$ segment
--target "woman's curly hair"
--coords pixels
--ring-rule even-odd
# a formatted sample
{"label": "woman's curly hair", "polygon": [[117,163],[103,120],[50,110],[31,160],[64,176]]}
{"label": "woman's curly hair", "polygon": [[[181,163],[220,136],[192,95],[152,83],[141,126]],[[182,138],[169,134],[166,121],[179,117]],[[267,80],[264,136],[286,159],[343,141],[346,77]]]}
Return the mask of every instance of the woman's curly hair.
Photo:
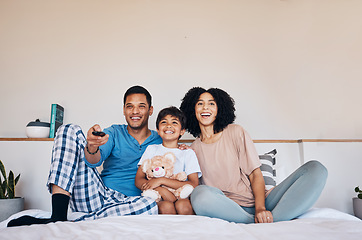
{"label": "woman's curly hair", "polygon": [[210,88],[206,90],[200,87],[194,87],[189,90],[185,95],[183,99],[181,104],[180,109],[186,116],[186,130],[191,133],[195,137],[199,137],[201,132],[198,121],[195,114],[195,106],[199,99],[200,95],[206,92],[210,93],[213,97],[216,103],[217,107],[217,115],[214,124],[214,133],[217,133],[223,131],[225,127],[234,122],[235,118],[235,103],[232,97],[228,93],[223,90],[216,88]]}

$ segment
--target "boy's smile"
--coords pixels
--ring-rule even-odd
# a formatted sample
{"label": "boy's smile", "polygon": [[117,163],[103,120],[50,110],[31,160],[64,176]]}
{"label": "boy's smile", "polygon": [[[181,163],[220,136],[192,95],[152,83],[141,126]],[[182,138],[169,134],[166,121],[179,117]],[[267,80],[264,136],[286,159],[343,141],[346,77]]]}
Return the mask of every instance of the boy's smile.
{"label": "boy's smile", "polygon": [[163,140],[164,144],[167,142],[168,143],[175,143],[176,148],[177,146],[178,140],[180,136],[181,136],[185,133],[185,129],[181,129],[182,127],[180,122],[178,118],[170,115],[166,115],[159,123],[157,132]]}

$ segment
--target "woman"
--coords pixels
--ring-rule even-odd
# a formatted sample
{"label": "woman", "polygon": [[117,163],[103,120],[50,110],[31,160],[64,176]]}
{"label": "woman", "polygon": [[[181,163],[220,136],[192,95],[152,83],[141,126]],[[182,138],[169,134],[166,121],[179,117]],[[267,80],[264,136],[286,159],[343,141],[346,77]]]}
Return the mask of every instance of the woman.
{"label": "woman", "polygon": [[196,214],[206,216],[220,218],[228,221],[240,223],[263,223],[290,220],[300,215],[306,211],[315,203],[324,187],[327,176],[327,170],[323,165],[316,161],[307,162],[276,187],[268,191],[265,190],[265,183],[260,168],[261,164],[253,142],[249,135],[241,126],[234,124],[235,114],[234,100],[225,91],[216,88],[204,89],[196,86],[188,91],[182,101],[180,108],[185,114],[187,118],[186,128],[196,139],[191,146],[197,155],[203,176],[201,180],[202,185],[195,188],[191,196],[191,202]]}

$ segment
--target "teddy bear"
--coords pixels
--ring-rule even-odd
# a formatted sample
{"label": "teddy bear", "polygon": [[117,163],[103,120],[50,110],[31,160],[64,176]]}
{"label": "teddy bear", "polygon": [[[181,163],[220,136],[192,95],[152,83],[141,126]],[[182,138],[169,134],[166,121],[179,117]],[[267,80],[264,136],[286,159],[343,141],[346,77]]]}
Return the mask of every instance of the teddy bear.
{"label": "teddy bear", "polygon": [[[180,172],[174,175],[174,164],[176,161],[176,157],[173,153],[169,152],[161,156],[156,156],[150,159],[143,160],[142,166],[142,171],[146,174],[147,179],[163,177],[167,178],[174,179],[181,181],[186,181],[187,177],[186,172]],[[171,187],[161,186],[167,188],[170,192],[174,194],[177,199],[184,199],[189,197],[194,188],[191,184],[187,184],[177,189],[169,188]],[[158,191],[153,189],[149,189],[142,192],[142,196],[146,196],[151,198],[158,202],[161,200],[161,196]]]}

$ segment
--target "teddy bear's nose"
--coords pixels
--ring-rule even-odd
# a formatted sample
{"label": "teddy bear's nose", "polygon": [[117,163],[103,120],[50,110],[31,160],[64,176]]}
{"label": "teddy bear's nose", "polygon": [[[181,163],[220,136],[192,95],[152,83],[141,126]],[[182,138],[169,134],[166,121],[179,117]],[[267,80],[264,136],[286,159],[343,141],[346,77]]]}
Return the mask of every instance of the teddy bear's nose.
{"label": "teddy bear's nose", "polygon": [[154,170],[157,171],[159,170],[159,167],[158,167]]}

